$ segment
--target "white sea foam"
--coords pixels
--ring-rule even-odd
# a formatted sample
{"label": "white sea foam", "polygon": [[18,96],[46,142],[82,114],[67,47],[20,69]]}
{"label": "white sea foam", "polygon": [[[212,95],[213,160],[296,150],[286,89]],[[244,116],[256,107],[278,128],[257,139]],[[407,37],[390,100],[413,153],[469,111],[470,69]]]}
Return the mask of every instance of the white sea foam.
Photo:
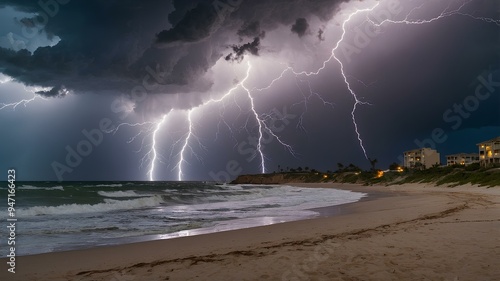
{"label": "white sea foam", "polygon": [[[233,194],[229,193],[227,194],[213,195],[202,198],[205,204],[201,204],[191,207],[201,207],[206,209],[217,208],[224,205],[230,208],[245,208],[265,204],[278,204],[283,207],[292,207],[296,209],[305,209],[316,208],[355,202],[367,195],[366,194],[353,192],[344,190],[336,190],[317,188],[302,188],[287,186],[278,186],[280,187],[268,188],[269,187],[248,189],[246,193]],[[218,201],[222,204],[213,204]]]}
{"label": "white sea foam", "polygon": [[128,190],[126,191],[113,191],[109,192],[105,191],[98,191],[98,194],[101,196],[106,197],[117,198],[136,197],[146,197],[153,196],[150,194],[139,194],[132,190]]}
{"label": "white sea foam", "polygon": [[18,210],[16,214],[20,217],[43,215],[74,214],[85,213],[104,212],[118,210],[138,209],[148,207],[154,207],[159,205],[165,201],[159,196],[150,196],[152,197],[147,197],[129,200],[119,200],[105,199],[105,203],[92,204],[68,204],[56,206],[37,206]]}
{"label": "white sea foam", "polygon": [[63,186],[45,187],[40,187],[29,185],[23,185],[19,187],[17,187],[17,189],[26,190],[59,190],[63,191],[64,190]]}
{"label": "white sea foam", "polygon": [[120,184],[98,184],[100,185],[96,185],[96,187],[121,187],[124,185]]}

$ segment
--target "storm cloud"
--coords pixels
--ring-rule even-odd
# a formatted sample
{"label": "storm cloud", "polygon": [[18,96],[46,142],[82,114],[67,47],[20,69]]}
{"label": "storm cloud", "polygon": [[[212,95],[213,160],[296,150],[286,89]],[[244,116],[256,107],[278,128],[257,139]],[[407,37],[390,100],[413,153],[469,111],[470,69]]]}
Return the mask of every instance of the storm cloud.
{"label": "storm cloud", "polygon": [[[24,25],[26,30],[43,30],[47,37],[57,36],[62,39],[54,46],[39,47],[32,54],[24,50],[17,51],[0,48],[1,72],[27,84],[45,87],[57,87],[62,84],[69,90],[76,93],[99,92],[121,94],[141,83],[146,73],[145,68],[159,64],[164,71],[165,79],[151,93],[171,94],[196,90],[203,92],[210,88],[194,86],[220,58],[227,56],[227,51],[234,51],[234,61],[240,61],[246,55],[259,55],[265,32],[289,24],[295,19],[297,14],[315,16],[325,21],[330,20],[341,1],[307,1],[303,0],[285,1],[240,1],[239,5],[232,7],[229,3],[219,7],[209,1],[125,1],[105,2],[96,0],[84,1],[71,1],[67,4],[48,8],[54,15],[49,14],[35,1],[15,1],[1,0],[0,7],[13,7],[20,11],[39,14],[35,17],[18,19],[18,23]],[[235,43],[241,38],[252,38],[251,42]],[[202,47],[211,51],[198,52]],[[286,5],[287,13],[282,11]]]}
{"label": "storm cloud", "polygon": [[246,53],[249,53],[255,56],[259,56],[260,40],[261,42],[260,37],[255,37],[253,41],[240,45],[234,45],[233,44],[232,49],[234,53],[231,53],[224,58],[228,61],[236,61],[240,62],[243,58]]}
{"label": "storm cloud", "polygon": [[[296,149],[298,157],[292,157],[273,137],[264,147],[268,172],[283,166],[307,166],[322,170],[334,169],[337,162],[367,165],[352,119],[354,100],[351,89],[362,104],[358,104],[355,113],[358,131],[370,158],[377,158],[381,169],[396,161],[400,151],[416,147],[415,141],[431,138],[435,129],[441,128],[448,138],[446,143],[436,145],[442,154],[475,151],[474,142],[495,137],[500,127],[498,84],[500,53],[499,26],[493,22],[481,21],[480,17],[497,17],[498,1],[490,0],[468,2],[459,15],[448,16],[425,24],[383,24],[377,33],[369,21],[388,15],[388,7],[398,5],[400,11],[389,16],[402,20],[411,11],[411,19],[429,20],[445,10],[459,8],[462,1],[388,0],[314,0],[231,0],[71,1],[46,10],[34,0],[0,0],[0,53],[1,125],[10,128],[11,135],[0,149],[8,163],[30,171],[34,180],[54,175],[49,163],[64,160],[67,145],[74,147],[82,138],[82,130],[96,128],[103,117],[112,119],[114,123],[147,124],[144,126],[123,126],[115,135],[105,134],[103,143],[66,179],[144,179],[148,159],[143,153],[151,142],[152,125],[172,111],[157,134],[158,154],[164,157],[157,164],[159,179],[176,180],[179,139],[188,134],[187,113],[191,108],[194,134],[189,145],[205,160],[197,162],[197,158],[187,151],[185,176],[189,179],[210,179],[209,172],[225,171],[227,159],[236,159],[244,173],[259,172],[258,154],[242,155],[254,144],[259,132],[254,112],[268,123],[278,110],[283,115],[294,116],[277,135]],[[343,22],[356,10],[375,7],[374,12],[358,12],[344,27]],[[474,99],[476,88],[481,85],[486,101]],[[121,115],[112,110],[118,99],[127,114]],[[222,101],[206,104],[225,95],[232,88],[232,95]],[[144,100],[133,99],[134,95],[144,95]],[[462,138],[467,132],[474,132],[472,137]],[[470,109],[461,114],[455,108]],[[236,87],[243,80],[246,87]]]}
{"label": "storm cloud", "polygon": [[37,94],[44,97],[53,98],[55,97],[60,98],[65,97],[68,93],[68,92],[63,85],[58,86],[54,87],[53,88],[49,90],[45,90],[37,91],[36,94]]}
{"label": "storm cloud", "polygon": [[292,26],[291,29],[291,31],[295,33],[300,37],[304,36],[307,32],[309,28],[309,25],[306,19],[304,18],[298,18]]}
{"label": "storm cloud", "polygon": [[[200,2],[193,8],[187,11],[184,15],[178,22],[174,20],[175,25],[173,28],[159,32],[156,36],[156,42],[161,46],[163,45],[167,46],[170,44],[177,42],[197,42],[206,38],[209,37],[214,30],[214,26],[218,19],[218,14],[210,2]],[[176,17],[173,16],[168,18],[171,19]],[[174,1],[175,3],[180,1]]]}

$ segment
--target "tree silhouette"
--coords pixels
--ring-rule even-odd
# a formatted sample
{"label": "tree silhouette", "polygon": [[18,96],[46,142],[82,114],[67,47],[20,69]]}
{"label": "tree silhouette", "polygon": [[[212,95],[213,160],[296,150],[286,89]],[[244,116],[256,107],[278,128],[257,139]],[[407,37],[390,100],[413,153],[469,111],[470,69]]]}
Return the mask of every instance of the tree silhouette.
{"label": "tree silhouette", "polygon": [[371,170],[374,171],[375,171],[375,166],[378,161],[375,157],[375,159],[368,158],[369,161],[371,165]]}
{"label": "tree silhouette", "polygon": [[361,171],[361,169],[355,165],[351,163],[347,166],[346,170],[352,172]]}
{"label": "tree silhouette", "polygon": [[344,165],[343,164],[339,162],[338,164],[337,162],[338,170],[341,171],[344,169]]}
{"label": "tree silhouette", "polygon": [[393,162],[389,167],[390,170],[397,170],[399,166],[400,165],[395,162]]}

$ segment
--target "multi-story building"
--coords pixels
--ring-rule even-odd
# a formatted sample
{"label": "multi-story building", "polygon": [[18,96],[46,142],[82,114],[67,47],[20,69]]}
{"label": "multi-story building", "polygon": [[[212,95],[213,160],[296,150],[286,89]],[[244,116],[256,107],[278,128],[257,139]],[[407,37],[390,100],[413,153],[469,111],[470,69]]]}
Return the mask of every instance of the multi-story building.
{"label": "multi-story building", "polygon": [[481,166],[487,166],[491,165],[500,164],[500,136],[493,139],[482,142],[478,144],[477,145],[479,149],[479,159]]}
{"label": "multi-story building", "polygon": [[404,154],[404,167],[411,168],[429,168],[436,164],[440,165],[440,154],[436,150],[429,148],[420,148],[415,150],[405,151]]}
{"label": "multi-story building", "polygon": [[470,164],[479,162],[479,154],[475,153],[459,153],[457,154],[448,155],[446,156],[447,162],[447,166],[450,166],[458,164],[459,165],[470,165]]}

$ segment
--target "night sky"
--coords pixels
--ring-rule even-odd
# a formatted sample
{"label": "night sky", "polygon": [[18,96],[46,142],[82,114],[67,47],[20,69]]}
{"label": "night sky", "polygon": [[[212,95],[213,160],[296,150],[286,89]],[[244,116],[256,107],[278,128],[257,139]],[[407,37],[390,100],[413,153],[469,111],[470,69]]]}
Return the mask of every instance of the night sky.
{"label": "night sky", "polygon": [[304,166],[321,170],[336,170],[338,162],[370,168],[367,157],[378,160],[377,167],[385,170],[392,162],[399,162],[403,151],[424,146],[434,146],[441,154],[442,163],[446,154],[477,151],[476,143],[500,135],[500,3],[496,0],[402,0],[358,1],[320,0],[238,0],[108,1],[48,0],[44,6],[33,0],[0,1],[0,127],[2,131],[0,150],[0,172],[14,167],[20,180],[223,180],[245,173],[274,172],[280,168]]}

